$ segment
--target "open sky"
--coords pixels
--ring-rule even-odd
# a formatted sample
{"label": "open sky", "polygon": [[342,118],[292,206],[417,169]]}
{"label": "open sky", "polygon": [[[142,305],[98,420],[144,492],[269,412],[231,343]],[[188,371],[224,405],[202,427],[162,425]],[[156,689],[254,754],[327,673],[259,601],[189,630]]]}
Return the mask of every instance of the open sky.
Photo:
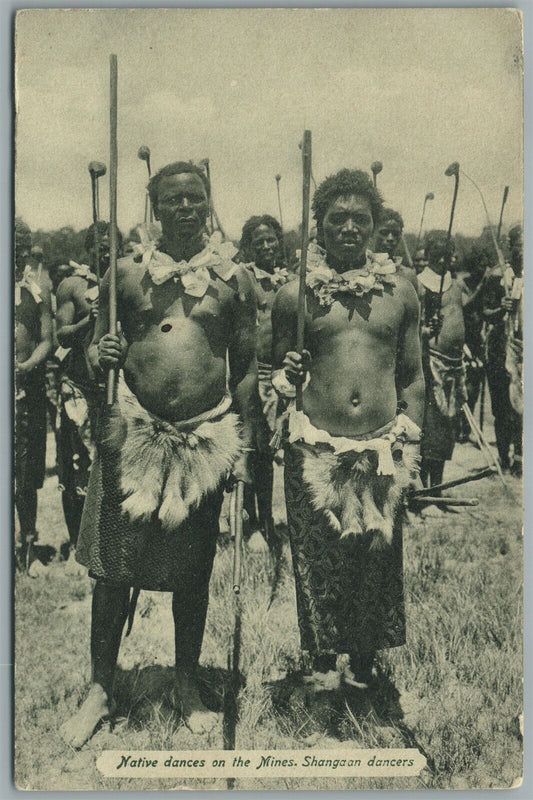
{"label": "open sky", "polygon": [[[124,232],[143,218],[146,166],[136,158],[139,145],[149,145],[154,169],[174,160],[210,157],[215,207],[228,234],[237,238],[245,218],[256,213],[278,214],[275,176],[279,172],[285,228],[296,227],[301,217],[301,156],[298,146],[305,126],[313,132],[313,172],[317,182],[343,166],[368,168],[375,159],[384,163],[377,182],[388,204],[403,213],[407,230],[418,230],[423,197],[430,190],[436,195],[426,212],[427,227],[447,227],[453,184],[443,171],[454,160],[482,187],[491,217],[496,223],[504,185],[511,186],[505,216],[508,224],[522,219],[522,39],[519,13],[505,9],[351,10],[75,10],[19,11],[16,27],[16,210],[32,228],[85,227],[91,222],[89,160],[109,161],[109,53],[117,53],[119,74],[119,139],[118,224]],[[479,234],[486,219],[479,195],[466,179],[461,181],[454,229],[468,235]],[[101,207],[104,217],[108,208],[108,176],[102,180]]]}

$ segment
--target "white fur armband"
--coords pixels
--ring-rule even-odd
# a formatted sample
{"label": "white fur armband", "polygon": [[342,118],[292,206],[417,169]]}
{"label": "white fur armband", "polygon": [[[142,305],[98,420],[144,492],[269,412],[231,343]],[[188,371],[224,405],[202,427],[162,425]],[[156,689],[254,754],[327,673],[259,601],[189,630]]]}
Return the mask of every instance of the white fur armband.
{"label": "white fur armband", "polygon": [[[296,386],[289,381],[287,377],[286,370],[284,368],[272,371],[272,384],[274,389],[280,396],[291,399],[296,398]],[[306,389],[310,380],[310,376],[308,372],[306,378],[302,386],[302,392]]]}

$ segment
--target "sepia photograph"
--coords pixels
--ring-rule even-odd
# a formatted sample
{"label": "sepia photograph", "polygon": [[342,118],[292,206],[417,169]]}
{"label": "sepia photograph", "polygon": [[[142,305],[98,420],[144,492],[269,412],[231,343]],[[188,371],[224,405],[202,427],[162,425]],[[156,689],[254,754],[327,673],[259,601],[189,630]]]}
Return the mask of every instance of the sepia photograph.
{"label": "sepia photograph", "polygon": [[496,7],[419,9],[22,9],[14,17],[13,451],[14,783],[21,790],[368,790],[507,789],[521,786],[523,731],[523,44],[521,11]]}

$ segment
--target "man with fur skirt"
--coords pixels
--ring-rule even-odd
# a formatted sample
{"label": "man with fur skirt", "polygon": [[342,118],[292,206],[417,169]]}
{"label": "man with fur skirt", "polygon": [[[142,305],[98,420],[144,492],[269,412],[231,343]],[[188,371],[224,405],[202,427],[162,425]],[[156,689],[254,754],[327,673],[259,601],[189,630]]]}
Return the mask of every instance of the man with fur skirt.
{"label": "man with fur skirt", "polygon": [[285,444],[285,494],[297,596],[297,607],[302,649],[315,680],[320,684],[327,672],[335,669],[337,655],[347,654],[350,661],[343,674],[345,683],[366,690],[375,678],[375,651],[405,643],[402,554],[402,494],[417,481],[417,463],[424,402],[424,388],[419,339],[419,304],[415,290],[386,253],[372,253],[367,247],[382,212],[382,199],[366,172],[344,169],[325,180],[314,193],[313,210],[318,232],[317,244],[309,246],[305,304],[305,350],[301,356],[295,351],[298,296],[297,281],[281,287],[273,306],[273,384],[282,395],[295,396],[295,384],[303,384],[303,412],[289,407],[283,433]]}
{"label": "man with fur skirt", "polygon": [[206,708],[200,696],[196,672],[201,649],[224,484],[229,474],[249,484],[248,458],[255,445],[256,422],[260,417],[255,351],[256,307],[254,290],[247,269],[231,261],[236,248],[205,232],[210,190],[207,174],[189,161],[167,165],[151,178],[148,188],[156,218],[161,222],[162,236],[141,253],[119,260],[117,275],[118,318],[121,325],[120,335],[108,334],[109,284],[107,275],[102,282],[94,334],[88,351],[91,365],[101,377],[111,368],[122,369],[116,403],[101,414],[76,556],[96,581],[93,597],[91,640],[92,679],[88,697],[62,731],[65,740],[79,748],[93,733],[101,720],[113,715],[113,680],[123,627],[130,611],[130,588],[135,597],[141,589],[172,592],[176,651],[175,696],[187,726],[195,733],[204,733],[214,725],[218,716]]}

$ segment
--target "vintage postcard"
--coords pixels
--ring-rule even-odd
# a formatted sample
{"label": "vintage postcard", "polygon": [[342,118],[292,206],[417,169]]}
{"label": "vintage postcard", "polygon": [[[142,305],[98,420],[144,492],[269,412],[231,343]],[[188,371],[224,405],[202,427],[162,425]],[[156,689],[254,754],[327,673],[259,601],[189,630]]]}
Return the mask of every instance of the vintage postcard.
{"label": "vintage postcard", "polygon": [[15,784],[21,790],[306,789],[476,789],[518,787],[522,778],[522,387],[523,77],[522,18],[516,9],[20,10],[15,19],[14,429]]}

